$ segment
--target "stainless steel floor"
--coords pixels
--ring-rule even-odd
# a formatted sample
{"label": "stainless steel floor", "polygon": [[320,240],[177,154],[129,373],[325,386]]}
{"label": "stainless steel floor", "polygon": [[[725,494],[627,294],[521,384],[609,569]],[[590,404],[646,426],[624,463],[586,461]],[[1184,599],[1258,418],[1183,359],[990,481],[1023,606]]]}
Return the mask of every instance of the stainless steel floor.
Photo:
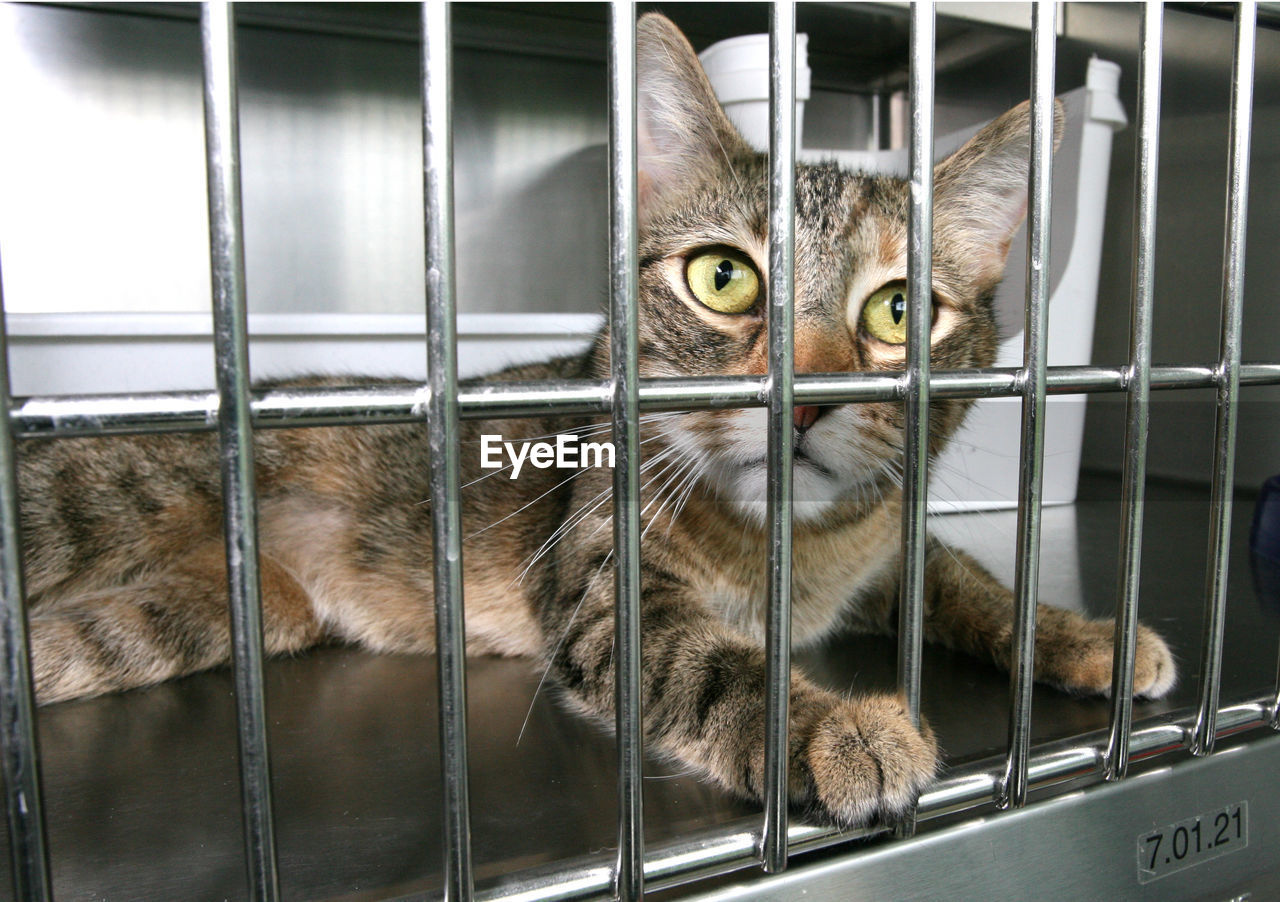
{"label": "stainless steel floor", "polygon": [[[40,724],[55,890],[62,899],[237,899],[245,894],[231,678],[216,671],[143,691],[43,709]],[[440,864],[434,660],[427,658],[373,656],[342,647],[267,665],[277,829],[285,898],[377,897],[433,888]],[[507,871],[603,851],[614,838],[614,753],[608,732],[565,712],[525,661],[478,658],[469,667],[475,857],[481,882]],[[1152,484],[1148,497],[1142,617],[1167,635],[1182,664],[1182,681],[1169,700],[1136,706],[1137,723],[1189,706],[1195,694],[1207,525],[1207,495],[1198,489]],[[1076,506],[1046,511],[1043,594],[1105,616],[1113,605],[1118,534],[1117,481],[1106,477],[1086,477]],[[924,707],[953,766],[1004,750],[1008,678],[991,666],[930,647],[924,663]],[[1242,495],[1236,505],[1232,564],[1222,704],[1253,697],[1274,686],[1280,634],[1280,599],[1255,591],[1246,541],[1253,498]],[[647,835],[651,843],[754,815],[753,809],[651,760],[646,793]],[[835,687],[869,689],[892,687],[896,650],[890,638],[846,637],[815,653],[801,654],[799,664]],[[1101,699],[1075,699],[1036,687],[1034,733],[1037,743],[1105,728],[1108,708]],[[935,525],[989,560],[996,570],[1011,567],[1015,512],[950,516]]]}

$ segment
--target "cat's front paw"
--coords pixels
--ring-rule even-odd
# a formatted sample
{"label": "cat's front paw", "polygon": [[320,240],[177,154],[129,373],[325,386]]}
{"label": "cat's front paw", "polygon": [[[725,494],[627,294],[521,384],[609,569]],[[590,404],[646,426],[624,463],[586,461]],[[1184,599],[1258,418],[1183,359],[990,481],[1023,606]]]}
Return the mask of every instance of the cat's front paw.
{"label": "cat's front paw", "polygon": [[873,696],[841,702],[817,723],[807,745],[806,763],[813,778],[815,800],[821,812],[843,826],[859,826],[878,820],[892,821],[906,812],[936,775],[938,750],[931,730],[924,723],[919,731],[911,724],[902,701],[892,696]]}
{"label": "cat's front paw", "polygon": [[[1105,621],[1082,621],[1071,636],[1044,637],[1048,640],[1037,643],[1037,677],[1069,691],[1091,694],[1109,695],[1111,690],[1114,641],[1114,623]],[[1162,698],[1172,690],[1177,680],[1177,666],[1168,645],[1153,629],[1138,624],[1134,679],[1134,696],[1150,699]]]}
{"label": "cat's front paw", "polygon": [[1134,684],[1135,695],[1150,699],[1159,699],[1168,694],[1177,683],[1177,668],[1171,651],[1163,639],[1153,630],[1140,624],[1138,629]]}

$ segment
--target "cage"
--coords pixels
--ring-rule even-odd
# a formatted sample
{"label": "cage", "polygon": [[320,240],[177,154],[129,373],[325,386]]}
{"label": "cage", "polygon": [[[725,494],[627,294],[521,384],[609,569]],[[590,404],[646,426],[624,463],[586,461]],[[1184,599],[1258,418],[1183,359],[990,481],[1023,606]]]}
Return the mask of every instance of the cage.
{"label": "cage", "polygon": [[[1280,326],[1271,300],[1280,47],[1275,4],[714,4],[663,5],[698,48],[735,35],[773,31],[781,74],[803,30],[813,74],[801,147],[899,148],[923,162],[933,135],[968,128],[1031,95],[1039,102],[1083,81],[1094,54],[1117,62],[1131,126],[1114,137],[1091,362],[1049,366],[1042,344],[1047,285],[1030,279],[1024,365],[923,375],[918,354],[904,373],[676,383],[635,379],[633,343],[620,342],[611,381],[471,389],[457,378],[587,341],[607,297],[615,324],[634,318],[633,76],[627,67],[636,4],[414,4],[6,4],[0,8],[0,193],[9,416],[0,427],[0,506],[5,605],[0,692],[10,882],[15,898],[636,898],[643,894],[713,898],[1225,898],[1276,893],[1278,601],[1270,558],[1249,545],[1249,521],[1275,496],[1257,490],[1280,466]],[[439,657],[375,656],[340,646],[262,662],[251,571],[233,573],[231,607],[241,650],[236,666],[134,692],[36,709],[32,700],[16,522],[15,458],[28,440],[155,430],[217,430],[225,448],[245,447],[255,430],[422,421],[447,448],[458,419],[564,410],[611,415],[622,445],[641,411],[714,404],[767,405],[784,426],[794,404],[898,398],[919,416],[933,396],[1022,398],[1019,508],[930,518],[929,529],[970,550],[1033,605],[1037,597],[1116,620],[1128,641],[1137,614],[1162,628],[1178,655],[1184,680],[1166,700],[1129,703],[1133,645],[1121,641],[1114,700],[1072,698],[1030,683],[1034,618],[1020,617],[1015,676],[919,642],[920,584],[905,594],[899,640],[853,634],[793,659],[837,689],[899,689],[941,736],[945,767],[908,822],[843,832],[788,813],[784,785],[770,788],[764,813],[638,751],[635,655],[620,671],[621,742],[564,710],[525,660],[463,657],[458,572],[438,571]],[[1041,509],[1043,409],[1058,394],[1088,407],[1075,502]],[[378,389],[254,390],[247,378],[315,367],[410,379]],[[252,557],[252,491],[240,460],[228,473],[228,536]],[[620,649],[637,641],[636,557],[620,555]],[[526,287],[518,297],[481,292],[495,253],[517,262]],[[903,558],[919,567],[927,491],[918,475],[903,490],[915,503]],[[1029,244],[1041,254],[1048,213],[1042,172],[1033,176]],[[787,117],[773,117],[776,168],[794,165]],[[787,679],[788,643],[769,644],[775,694]],[[441,464],[434,497],[456,499],[457,475]],[[774,374],[788,360],[783,317],[774,326]],[[786,580],[775,580],[775,625],[786,624]],[[780,74],[774,87],[785,110],[795,86]],[[437,548],[460,538],[442,515]],[[627,467],[618,467],[620,510],[627,506]],[[768,742],[785,748],[786,732],[775,719]]]}

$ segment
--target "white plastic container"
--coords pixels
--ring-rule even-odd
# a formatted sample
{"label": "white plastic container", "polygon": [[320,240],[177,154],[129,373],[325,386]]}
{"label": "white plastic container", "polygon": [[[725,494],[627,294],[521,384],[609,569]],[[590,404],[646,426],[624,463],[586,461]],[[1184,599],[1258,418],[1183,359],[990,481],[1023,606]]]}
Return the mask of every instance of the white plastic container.
{"label": "white plastic container", "polygon": [[[758,150],[766,150],[769,143],[770,128],[769,107],[770,88],[769,81],[769,35],[765,33],[741,36],[720,41],[704,50],[699,58],[715,92],[730,119],[750,144]],[[810,95],[811,71],[807,63],[807,34],[796,34],[796,106],[795,129],[797,148],[802,146],[804,107]]]}
{"label": "white plastic container", "polygon": [[[1062,143],[1055,155],[1051,231],[1051,283],[1047,361],[1049,366],[1090,364],[1113,132],[1128,124],[1118,96],[1120,66],[1097,58],[1090,60],[1085,86],[1060,95],[1065,107],[1066,127]],[[933,464],[929,492],[930,509],[935,511],[1009,508],[1017,506],[1019,470],[1020,400],[1013,398],[979,400],[943,454]],[[1048,397],[1046,414],[1043,497],[1045,504],[1065,504],[1075,501],[1085,416],[1085,395]],[[1012,240],[1005,279],[994,297],[1002,337],[995,365],[1005,368],[1023,365],[1026,239],[1024,226]],[[876,152],[804,150],[802,159],[837,159],[851,168],[901,175],[907,171],[907,149]],[[935,153],[940,160],[983,127],[979,126],[935,138]]]}
{"label": "white plastic container", "polygon": [[[1091,358],[1113,132],[1125,127],[1128,121],[1117,95],[1121,67],[1096,58],[1090,61],[1085,86],[1062,96],[1067,112],[1067,133],[1055,157],[1051,233],[1051,288],[1049,311],[1047,365],[1087,365]],[[1015,397],[977,401],[960,431],[935,464],[930,486],[930,500],[935,509],[962,510],[1017,507],[1021,403]],[[1070,504],[1076,499],[1087,395],[1051,396],[1046,402],[1043,498],[1045,504]],[[1011,245],[1007,275],[996,295],[996,306],[1002,317],[1002,336],[996,366],[1021,366],[1023,361],[1023,316],[1026,292],[1026,228]]]}

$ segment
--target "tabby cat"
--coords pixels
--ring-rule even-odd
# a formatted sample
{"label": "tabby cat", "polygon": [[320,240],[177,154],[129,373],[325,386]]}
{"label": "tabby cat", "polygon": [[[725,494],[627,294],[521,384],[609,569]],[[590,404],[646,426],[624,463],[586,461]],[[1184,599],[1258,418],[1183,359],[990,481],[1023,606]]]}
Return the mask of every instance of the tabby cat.
{"label": "tabby cat", "polygon": [[[21,456],[22,517],[37,697],[44,704],[151,684],[230,660],[217,446],[210,435],[168,434],[30,442]],[[643,420],[643,700],[647,748],[679,760],[733,792],[758,798],[763,784],[766,433],[764,410],[741,409],[654,415]],[[725,117],[689,44],[669,20],[650,14],[639,22],[641,371],[643,376],[761,375],[766,372],[767,159],[751,150]],[[270,653],[295,653],[326,641],[350,642],[378,652],[432,652],[434,642],[427,444],[422,425],[262,431],[256,437],[265,645]],[[467,422],[462,426],[467,650],[528,657],[547,669],[575,708],[603,719],[613,711],[611,470],[523,467],[519,475],[481,467],[481,435],[497,435],[514,444],[564,433],[608,438],[598,417]],[[887,402],[795,408],[794,641],[803,647],[847,626],[887,633],[895,627],[900,522],[901,406]],[[854,173],[826,164],[799,166],[796,179],[795,366],[797,372],[894,371],[904,365],[908,185],[899,179]],[[936,168],[932,360],[941,369],[991,365],[997,340],[990,300],[1025,208],[1029,116],[1025,104],[999,118]],[[915,728],[894,695],[850,697],[820,687],[796,671],[791,695],[790,796],[842,825],[893,816],[910,805],[936,772],[937,746],[928,727]],[[932,543],[926,560],[926,638],[1008,666],[1012,595],[969,557]],[[1111,680],[1112,625],[1041,605],[1036,653],[1036,678],[1075,692],[1106,693]],[[602,331],[586,353],[494,374],[493,380],[608,378],[608,335]],[[1136,692],[1158,698],[1174,685],[1175,664],[1163,640],[1144,627],[1138,637]],[[936,454],[963,418],[965,402],[935,401],[929,452]],[[282,383],[297,386],[333,384],[316,377]]]}

